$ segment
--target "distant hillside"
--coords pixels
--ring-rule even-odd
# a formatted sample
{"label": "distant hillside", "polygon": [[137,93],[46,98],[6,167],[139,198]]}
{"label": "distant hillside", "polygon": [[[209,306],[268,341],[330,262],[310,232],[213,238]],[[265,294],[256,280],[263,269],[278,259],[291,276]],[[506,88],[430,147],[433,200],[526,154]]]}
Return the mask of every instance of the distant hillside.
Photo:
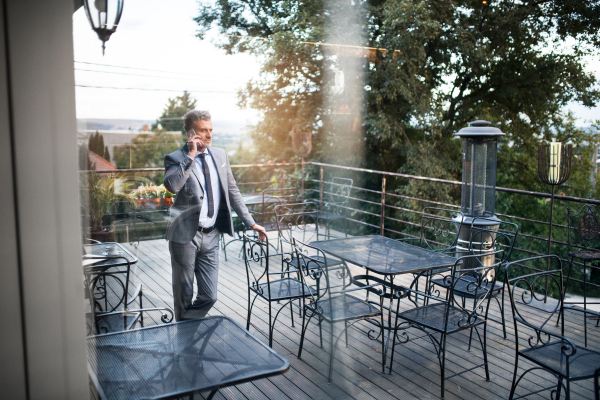
{"label": "distant hillside", "polygon": [[[135,132],[140,131],[144,125],[151,126],[156,120],[118,119],[110,119],[88,118],[86,119],[78,119],[77,124],[78,130],[128,130],[130,129]],[[213,120],[213,126],[216,134],[227,136],[240,136],[245,133],[245,129],[248,124],[246,121],[230,120]]]}

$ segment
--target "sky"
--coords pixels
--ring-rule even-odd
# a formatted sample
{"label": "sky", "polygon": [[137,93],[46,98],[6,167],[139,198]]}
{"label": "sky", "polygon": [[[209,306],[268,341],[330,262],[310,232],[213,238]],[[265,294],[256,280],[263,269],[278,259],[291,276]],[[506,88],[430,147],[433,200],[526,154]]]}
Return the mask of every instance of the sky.
{"label": "sky", "polygon": [[[73,16],[77,118],[92,118],[155,119],[160,116],[169,98],[180,95],[187,89],[198,100],[197,108],[210,110],[214,120],[232,120],[254,124],[259,118],[254,110],[242,110],[237,107],[237,90],[260,71],[255,57],[248,55],[227,55],[209,40],[201,40],[194,36],[199,28],[192,18],[198,14],[198,0],[129,0],[124,3],[123,14],[117,30],[106,44],[106,54],[102,55],[101,42],[92,30],[82,6]],[[121,88],[117,89],[82,87],[95,86]],[[123,88],[142,88],[151,90],[132,90]],[[129,68],[110,67],[96,64],[112,65]],[[168,72],[143,71],[138,68]]]}
{"label": "sky", "polygon": [[[252,124],[258,121],[260,115],[254,110],[243,110],[237,107],[237,90],[258,74],[260,66],[255,57],[247,54],[227,55],[212,43],[220,38],[214,34],[209,35],[209,39],[201,40],[194,36],[200,27],[192,20],[198,13],[198,0],[128,0],[125,4],[119,27],[106,44],[106,54],[102,55],[101,42],[92,30],[82,6],[73,16],[77,118],[139,119],[154,120],[160,116],[169,98],[180,95],[187,89],[198,100],[197,108],[211,111],[213,119]],[[600,119],[600,107],[589,109],[577,103],[571,103],[567,108],[575,113],[580,126],[588,125],[587,121]],[[587,70],[594,72],[600,79],[600,61],[590,56],[587,60]],[[94,88],[88,86],[99,86],[104,88]],[[155,71],[144,71],[139,69],[147,69]]]}

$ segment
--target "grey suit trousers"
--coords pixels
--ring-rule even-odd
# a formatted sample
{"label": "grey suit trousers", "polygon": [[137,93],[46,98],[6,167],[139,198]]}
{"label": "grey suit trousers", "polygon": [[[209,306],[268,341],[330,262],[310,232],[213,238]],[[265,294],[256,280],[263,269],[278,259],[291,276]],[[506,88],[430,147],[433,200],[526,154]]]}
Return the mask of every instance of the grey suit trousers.
{"label": "grey suit trousers", "polygon": [[[218,255],[219,249],[219,231],[216,229],[208,234],[197,232],[191,242],[185,243],[179,243],[169,240],[169,249],[171,254],[172,274],[175,320],[178,321],[204,317],[217,301],[217,288],[219,259]],[[192,302],[194,289],[194,276],[197,283],[197,298]]]}

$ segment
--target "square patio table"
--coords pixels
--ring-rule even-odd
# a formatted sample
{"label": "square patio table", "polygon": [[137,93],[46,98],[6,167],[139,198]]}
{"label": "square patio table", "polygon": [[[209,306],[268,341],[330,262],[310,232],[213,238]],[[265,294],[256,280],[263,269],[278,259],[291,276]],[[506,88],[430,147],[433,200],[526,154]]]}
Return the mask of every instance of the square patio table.
{"label": "square patio table", "polygon": [[[394,285],[394,276],[402,274],[420,274],[441,268],[453,266],[457,258],[436,252],[378,235],[368,235],[337,239],[311,242],[310,245],[338,258],[344,261],[364,268],[368,271],[381,275],[390,280],[386,284],[392,293],[386,296],[389,300],[387,325],[383,328],[389,331],[385,348],[387,353],[390,335],[393,329],[391,324],[394,294],[394,290],[401,291],[401,287]],[[408,299],[416,304],[417,299]]]}
{"label": "square patio table", "polygon": [[388,276],[410,273],[418,273],[444,267],[451,267],[456,262],[457,258],[436,252],[378,235],[368,235],[322,241],[311,242],[310,245],[347,262],[357,265],[377,274]]}
{"label": "square patio table", "polygon": [[116,333],[94,336],[87,339],[88,351],[88,368],[90,377],[102,399],[162,399],[192,396],[196,393],[210,391],[209,400],[222,388],[280,374],[289,369],[289,362],[228,317],[213,316],[204,318]]}

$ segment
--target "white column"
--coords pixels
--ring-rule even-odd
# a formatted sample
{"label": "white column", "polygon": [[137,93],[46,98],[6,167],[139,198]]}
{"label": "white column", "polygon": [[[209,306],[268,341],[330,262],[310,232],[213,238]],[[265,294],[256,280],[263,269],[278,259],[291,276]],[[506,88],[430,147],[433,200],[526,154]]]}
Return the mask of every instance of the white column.
{"label": "white column", "polygon": [[[0,187],[4,193],[0,197],[2,265],[0,284],[3,302],[1,307],[2,337],[9,336],[11,349],[2,346],[0,393],[6,395],[4,373],[14,367],[14,389],[17,394],[26,387],[29,399],[83,399],[89,396],[86,361],[83,286],[82,282],[78,184],[72,27],[73,0],[5,0],[2,23],[3,44],[7,47],[0,50],[0,163]],[[16,359],[3,357],[10,349]],[[25,398],[16,394],[14,398]]]}

